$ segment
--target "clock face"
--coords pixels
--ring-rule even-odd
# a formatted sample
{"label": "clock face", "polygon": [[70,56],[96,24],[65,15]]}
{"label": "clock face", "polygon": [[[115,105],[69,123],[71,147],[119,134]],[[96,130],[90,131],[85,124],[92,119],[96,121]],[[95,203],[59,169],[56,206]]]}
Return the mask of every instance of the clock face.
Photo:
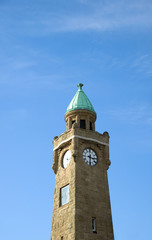
{"label": "clock face", "polygon": [[96,153],[91,149],[90,148],[86,148],[85,150],[84,148],[83,154],[83,158],[86,163],[91,166],[95,166],[96,165],[98,160],[97,157]]}
{"label": "clock face", "polygon": [[66,168],[70,162],[71,158],[71,151],[69,150],[67,151],[66,151],[63,157],[63,167]]}

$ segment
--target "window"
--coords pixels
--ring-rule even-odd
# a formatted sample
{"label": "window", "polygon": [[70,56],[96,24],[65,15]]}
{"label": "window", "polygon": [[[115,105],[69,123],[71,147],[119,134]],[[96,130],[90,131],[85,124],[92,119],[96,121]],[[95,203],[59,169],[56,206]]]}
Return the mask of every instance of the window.
{"label": "window", "polygon": [[96,230],[96,218],[92,218],[92,229],[93,233],[97,233]]}
{"label": "window", "polygon": [[66,185],[66,186],[60,189],[60,206],[62,206],[68,203],[69,201],[69,185]]}
{"label": "window", "polygon": [[72,122],[72,126],[75,122],[75,121],[74,119]]}
{"label": "window", "polygon": [[63,240],[63,236],[62,235],[61,240]]}
{"label": "window", "polygon": [[90,130],[92,130],[92,122],[90,122]]}
{"label": "window", "polygon": [[80,128],[85,129],[86,129],[86,124],[85,120],[80,120]]}

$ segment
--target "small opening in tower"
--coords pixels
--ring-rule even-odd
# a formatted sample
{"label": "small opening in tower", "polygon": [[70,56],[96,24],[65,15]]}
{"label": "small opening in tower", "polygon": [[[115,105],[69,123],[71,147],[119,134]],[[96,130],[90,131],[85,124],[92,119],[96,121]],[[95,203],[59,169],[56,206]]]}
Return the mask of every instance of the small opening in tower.
{"label": "small opening in tower", "polygon": [[96,228],[96,218],[92,217],[92,229],[93,233],[97,233]]}
{"label": "small opening in tower", "polygon": [[92,130],[92,122],[90,122],[90,130]]}
{"label": "small opening in tower", "polygon": [[75,122],[75,121],[74,119],[72,122],[72,126]]}
{"label": "small opening in tower", "polygon": [[86,121],[84,120],[80,120],[80,128],[85,129],[86,129]]}
{"label": "small opening in tower", "polygon": [[62,235],[61,240],[63,240],[63,236]]}

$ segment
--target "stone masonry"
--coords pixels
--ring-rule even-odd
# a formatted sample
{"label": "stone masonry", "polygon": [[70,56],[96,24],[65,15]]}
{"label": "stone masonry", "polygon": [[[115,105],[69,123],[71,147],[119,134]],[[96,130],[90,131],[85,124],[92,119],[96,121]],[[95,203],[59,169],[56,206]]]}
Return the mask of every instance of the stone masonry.
{"label": "stone masonry", "polygon": [[[54,195],[53,215],[52,220],[51,240],[114,240],[111,209],[109,191],[107,173],[110,164],[109,155],[109,135],[106,131],[102,134],[95,131],[95,122],[96,118],[95,114],[85,110],[78,110],[66,114],[65,118],[67,125],[67,131],[62,134],[58,137],[55,137],[53,143],[53,165],[52,167],[56,175]],[[91,148],[96,154],[98,158],[98,164],[92,167],[88,165],[83,159],[83,150],[86,148]],[[63,206],[60,206],[60,189],[66,185],[69,184],[69,202]],[[65,153],[69,148],[72,154],[71,160],[67,168],[63,168],[63,157]],[[85,119],[87,123],[86,125],[86,129],[81,129],[79,123],[81,119]],[[92,232],[92,218],[96,218],[96,232]],[[89,122],[92,121],[93,129],[89,130]]]}

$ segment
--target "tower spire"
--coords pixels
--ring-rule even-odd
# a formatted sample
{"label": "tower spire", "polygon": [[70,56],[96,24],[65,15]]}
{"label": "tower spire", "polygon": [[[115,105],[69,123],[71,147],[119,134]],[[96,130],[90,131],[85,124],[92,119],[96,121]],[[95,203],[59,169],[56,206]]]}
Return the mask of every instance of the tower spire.
{"label": "tower spire", "polygon": [[78,83],[77,87],[79,88],[76,93],[72,100],[71,101],[67,109],[65,114],[67,114],[69,112],[76,110],[87,110],[93,112],[96,116],[96,113],[93,107],[93,106],[88,98],[82,89],[83,85],[82,83]]}

